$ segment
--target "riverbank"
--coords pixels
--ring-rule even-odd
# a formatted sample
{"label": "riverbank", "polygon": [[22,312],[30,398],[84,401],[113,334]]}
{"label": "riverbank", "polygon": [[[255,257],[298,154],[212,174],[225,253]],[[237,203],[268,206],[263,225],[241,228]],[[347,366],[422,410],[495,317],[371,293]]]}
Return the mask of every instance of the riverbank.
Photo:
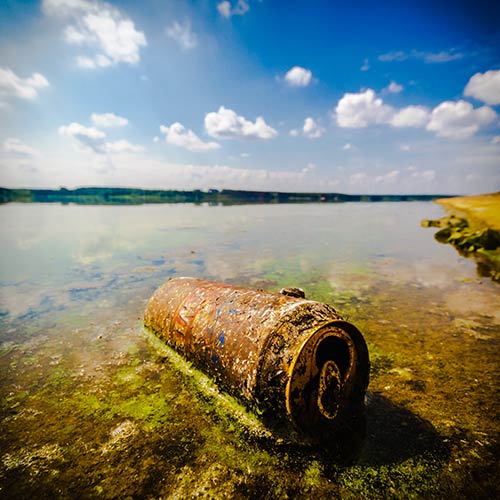
{"label": "riverbank", "polygon": [[491,277],[495,281],[500,281],[500,192],[488,194],[440,199],[434,200],[441,205],[449,215],[437,220],[425,220],[421,222],[424,227],[437,227],[441,229],[434,236],[439,242],[452,244],[463,256],[476,258],[478,275]]}

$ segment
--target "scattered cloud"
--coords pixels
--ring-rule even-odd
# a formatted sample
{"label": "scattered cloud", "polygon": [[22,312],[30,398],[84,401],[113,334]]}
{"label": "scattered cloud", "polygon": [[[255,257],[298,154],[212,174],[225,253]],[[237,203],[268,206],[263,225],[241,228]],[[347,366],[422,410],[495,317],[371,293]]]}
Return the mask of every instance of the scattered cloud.
{"label": "scattered cloud", "polygon": [[76,122],[72,122],[70,125],[64,126],[59,127],[58,134],[72,137],[79,138],[83,137],[94,140],[99,140],[105,138],[106,134],[94,127],[87,127]]}
{"label": "scattered cloud", "polygon": [[39,152],[33,148],[27,145],[17,138],[7,138],[4,142],[3,146],[3,150],[7,153],[11,154],[15,156],[33,158],[40,156]]}
{"label": "scattered cloud", "polygon": [[106,135],[104,132],[94,127],[88,127],[73,121],[71,124],[59,127],[58,132],[60,135],[70,137],[76,140],[78,145],[83,146],[83,151],[92,151],[99,154],[102,154],[102,141]]}
{"label": "scattered cloud", "polygon": [[307,174],[315,170],[316,169],[316,165],[312,162],[308,162],[306,166],[300,171],[304,174]]}
{"label": "scattered cloud", "polygon": [[86,46],[98,53],[91,56],[86,55],[77,57],[77,63],[80,67],[90,69],[101,68],[120,63],[135,64],[140,61],[140,48],[147,45],[146,37],[143,32],[136,29],[133,21],[121,13],[119,9],[105,2],[98,0],[43,0],[42,9],[45,15],[70,21],[74,24],[67,25],[64,31],[65,41],[71,45]]}
{"label": "scattered cloud", "polygon": [[346,151],[351,150],[356,148],[350,143],[347,143],[342,146],[342,150]]}
{"label": "scattered cloud", "polygon": [[428,123],[429,119],[429,111],[426,107],[420,106],[415,106],[411,105],[403,108],[395,112],[389,122],[393,127],[401,128],[402,127],[420,127],[424,126]]}
{"label": "scattered cloud", "polygon": [[384,104],[381,98],[377,98],[373,89],[367,89],[366,91],[358,93],[346,93],[339,101],[335,110],[337,123],[340,127],[355,128],[362,128],[374,123],[387,123],[390,119],[393,113],[392,108]]}
{"label": "scattered cloud", "polygon": [[490,105],[496,105],[500,104],[500,70],[491,70],[484,73],[477,73],[471,77],[464,90],[464,95],[467,96],[473,97]]}
{"label": "scattered cloud", "polygon": [[244,152],[240,154],[240,157],[245,158],[249,158],[251,155],[248,153]]}
{"label": "scattered cloud", "polygon": [[225,18],[229,18],[234,15],[238,15],[242,16],[247,13],[250,9],[249,5],[247,0],[238,0],[233,9],[230,1],[223,1],[217,4],[217,9],[220,15]]}
{"label": "scattered cloud", "polygon": [[392,62],[394,61],[401,62],[407,59],[408,59],[408,56],[405,52],[401,51],[392,51],[378,56],[378,60],[384,62]]}
{"label": "scattered cloud", "polygon": [[169,27],[166,30],[167,35],[174,40],[180,45],[182,49],[187,50],[193,49],[197,46],[198,42],[196,34],[192,32],[191,27],[191,23],[189,19],[186,19],[182,25],[176,21]]}
{"label": "scattered cloud", "polygon": [[379,55],[378,60],[382,62],[402,62],[410,58],[419,59],[427,63],[443,63],[464,58],[464,54],[457,52],[453,49],[448,51],[432,52],[428,52],[413,50],[409,53],[402,51],[394,51]]}
{"label": "scattered cloud", "polygon": [[276,137],[279,133],[267,124],[262,116],[257,117],[255,122],[251,122],[242,116],[238,116],[233,110],[221,106],[217,112],[211,112],[206,114],[204,122],[207,133],[211,136],[217,138],[229,139],[240,138],[247,138],[270,139]]}
{"label": "scattered cloud", "polygon": [[425,52],[413,50],[411,55],[415,58],[424,60],[424,62],[429,63],[443,63],[463,58],[464,54],[456,52],[453,49],[449,51],[442,51],[434,53],[430,52]]}
{"label": "scattered cloud", "polygon": [[136,153],[144,151],[145,148],[139,145],[132,144],[125,140],[117,140],[119,141],[105,143],[102,147],[102,150],[107,153],[118,153],[127,152]]}
{"label": "scattered cloud", "polygon": [[364,61],[363,65],[360,68],[361,71],[368,71],[370,69],[369,62],[367,58],[365,58]]}
{"label": "scattered cloud", "polygon": [[169,126],[160,125],[160,131],[165,134],[166,140],[167,143],[178,146],[193,152],[201,152],[214,150],[221,148],[220,144],[213,142],[203,142],[192,130],[186,129],[180,122],[176,122]]}
{"label": "scattered cloud", "polygon": [[[108,154],[125,153],[139,153],[146,149],[142,146],[133,144],[123,139],[112,142],[103,142],[106,134],[95,127],[88,127],[73,121],[71,124],[59,127],[58,132],[60,135],[74,138],[80,146],[83,146],[83,151],[95,153],[100,156],[95,156],[98,165],[101,170],[106,171],[114,168]],[[94,113],[90,116],[95,125],[99,124],[104,127],[119,126],[123,125],[121,121],[125,119],[109,113],[98,115]],[[104,163],[97,159],[103,158]]]}
{"label": "scattered cloud", "polygon": [[359,173],[354,173],[350,175],[349,180],[350,184],[357,185],[365,183],[368,179],[368,174],[365,172],[357,172]]}
{"label": "scattered cloud", "polygon": [[293,137],[297,137],[299,135],[299,131],[296,129],[291,129],[289,133],[289,135]]}
{"label": "scattered cloud", "polygon": [[353,128],[363,128],[372,124],[387,124],[397,128],[409,127],[420,128],[424,127],[429,131],[435,132],[438,136],[456,139],[469,137],[475,134],[480,128],[494,121],[498,116],[490,107],[486,106],[476,109],[468,102],[461,100],[457,102],[445,101],[431,111],[423,106],[409,106],[397,109],[385,104],[382,99],[377,97],[371,88],[363,92],[351,94],[347,93],[340,99],[335,110],[337,123],[340,127]]}
{"label": "scattered cloud", "polygon": [[305,137],[313,139],[321,137],[324,134],[325,130],[324,128],[318,125],[312,117],[307,117],[304,122],[302,133]]}
{"label": "scattered cloud", "polygon": [[116,115],[112,113],[106,113],[102,114],[92,113],[91,115],[91,119],[94,125],[98,127],[108,128],[113,127],[123,127],[129,123],[127,119],[123,117]]}
{"label": "scattered cloud", "polygon": [[382,183],[385,184],[391,184],[395,182],[398,178],[400,173],[399,170],[393,170],[383,175],[379,175],[374,178],[374,182],[378,184]]}
{"label": "scattered cloud", "polygon": [[405,151],[406,152],[411,150],[411,149],[410,145],[406,144],[401,144],[399,148],[401,151]]}
{"label": "scattered cloud", "polygon": [[389,93],[400,93],[403,89],[404,88],[403,85],[399,84],[394,81],[390,81],[392,82],[386,87],[385,91]]}
{"label": "scattered cloud", "polygon": [[161,139],[157,136],[156,135],[153,139],[154,144],[155,143],[158,143],[160,140]]}
{"label": "scattered cloud", "polygon": [[500,135],[496,135],[498,136],[494,136],[491,140],[491,144],[496,145],[496,144],[500,144]]}
{"label": "scattered cloud", "polygon": [[0,97],[8,97],[12,96],[24,99],[31,100],[35,99],[38,95],[38,91],[49,86],[48,80],[41,73],[33,73],[29,78],[22,78],[18,76],[9,68],[0,68]]}
{"label": "scattered cloud", "polygon": [[311,83],[312,79],[312,72],[308,69],[298,66],[294,66],[286,73],[284,79],[287,84],[291,86],[300,87],[307,87]]}
{"label": "scattered cloud", "polygon": [[91,69],[102,68],[107,67],[112,65],[112,61],[104,55],[100,54],[92,58],[84,56],[80,56],[76,57],[76,62],[79,67],[86,69]]}
{"label": "scattered cloud", "polygon": [[411,177],[412,179],[421,180],[428,182],[430,182],[434,180],[436,176],[436,174],[434,170],[430,169],[423,171],[419,171],[415,169],[412,170]]}
{"label": "scattered cloud", "polygon": [[492,109],[486,106],[474,109],[471,103],[461,100],[457,102],[445,101],[432,110],[431,119],[427,126],[427,130],[434,131],[438,136],[456,139],[460,139],[472,136],[478,131],[481,126],[486,125],[494,121],[498,116]]}

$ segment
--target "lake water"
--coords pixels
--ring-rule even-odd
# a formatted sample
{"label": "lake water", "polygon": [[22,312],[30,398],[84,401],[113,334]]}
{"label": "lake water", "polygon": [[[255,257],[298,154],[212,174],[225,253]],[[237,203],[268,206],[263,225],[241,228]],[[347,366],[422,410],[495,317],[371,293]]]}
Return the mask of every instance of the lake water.
{"label": "lake water", "polygon": [[[413,202],[235,206],[156,205],[134,206],[95,206],[12,204],[0,206],[1,251],[0,272],[0,370],[1,374],[0,493],[1,498],[371,498],[498,498],[500,286],[477,276],[473,261],[460,257],[452,247],[436,243],[432,229],[421,229],[420,220],[444,215],[438,204]],[[275,292],[286,285],[302,287],[308,298],[330,303],[363,332],[369,348],[372,365],[366,412],[366,433],[348,459],[273,436],[256,419],[142,328],[142,316],[148,298],[167,278],[176,276],[196,276]]]}

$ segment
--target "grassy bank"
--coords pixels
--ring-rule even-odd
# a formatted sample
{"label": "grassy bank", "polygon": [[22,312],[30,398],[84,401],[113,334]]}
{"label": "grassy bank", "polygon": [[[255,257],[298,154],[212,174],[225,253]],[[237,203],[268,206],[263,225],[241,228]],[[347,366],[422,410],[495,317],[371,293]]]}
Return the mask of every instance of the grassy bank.
{"label": "grassy bank", "polygon": [[439,199],[435,201],[442,205],[448,213],[467,218],[471,227],[476,227],[479,229],[486,227],[492,229],[500,230],[500,192],[497,193]]}
{"label": "grassy bank", "polygon": [[463,256],[476,258],[478,275],[491,277],[495,281],[500,281],[500,192],[488,194],[441,199],[435,200],[442,205],[449,215],[437,220],[425,220],[421,222],[424,227],[437,227],[441,229],[434,236],[439,242],[452,244]]}

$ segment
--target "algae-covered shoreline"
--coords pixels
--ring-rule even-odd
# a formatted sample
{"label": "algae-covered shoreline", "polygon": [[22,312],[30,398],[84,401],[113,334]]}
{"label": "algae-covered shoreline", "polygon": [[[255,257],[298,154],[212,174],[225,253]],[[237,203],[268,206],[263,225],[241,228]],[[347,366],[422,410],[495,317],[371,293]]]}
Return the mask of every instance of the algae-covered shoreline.
{"label": "algae-covered shoreline", "polygon": [[442,243],[451,243],[464,257],[472,257],[476,260],[478,275],[486,277],[490,277],[495,281],[500,281],[500,192],[496,193],[449,198],[434,200],[441,205],[449,215],[436,220],[422,220],[422,227],[436,227],[440,229],[435,235],[436,240]]}

